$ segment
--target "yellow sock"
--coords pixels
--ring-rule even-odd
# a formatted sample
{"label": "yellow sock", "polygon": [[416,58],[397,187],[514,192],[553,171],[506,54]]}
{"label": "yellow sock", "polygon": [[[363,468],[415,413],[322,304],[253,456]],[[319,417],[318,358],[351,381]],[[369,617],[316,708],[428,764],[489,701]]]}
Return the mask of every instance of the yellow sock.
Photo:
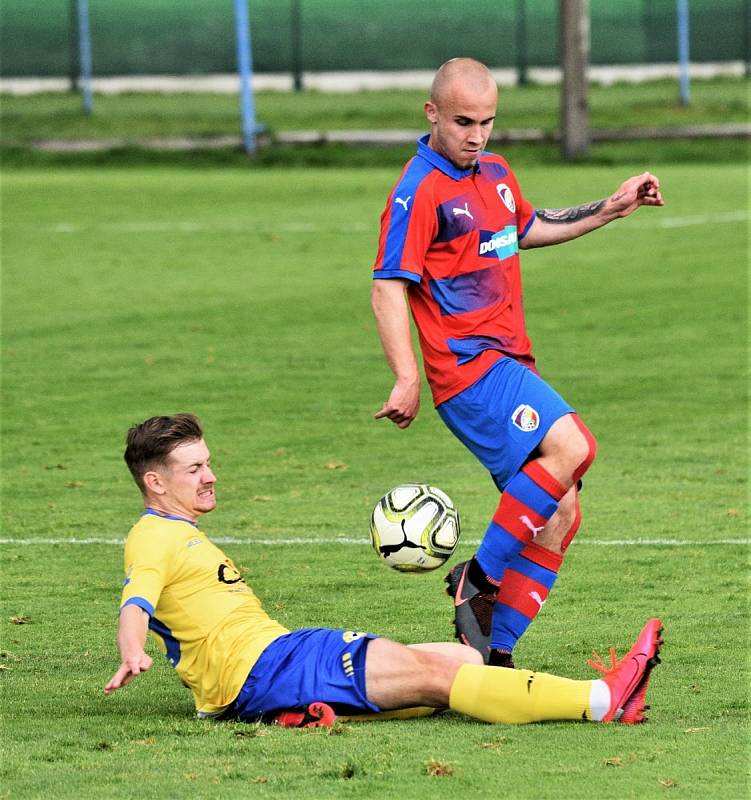
{"label": "yellow sock", "polygon": [[450,708],[487,722],[519,724],[547,720],[570,720],[591,719],[590,698],[593,682],[572,680],[545,673],[468,664],[464,664],[459,669],[450,691]]}

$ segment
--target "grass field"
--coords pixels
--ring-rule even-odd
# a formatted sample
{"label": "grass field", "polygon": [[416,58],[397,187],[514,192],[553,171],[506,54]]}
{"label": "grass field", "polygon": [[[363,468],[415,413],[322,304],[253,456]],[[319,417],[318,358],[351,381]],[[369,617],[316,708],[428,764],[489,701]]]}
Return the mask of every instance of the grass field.
{"label": "grass field", "polygon": [[[65,94],[49,94],[26,97],[0,96],[0,158],[5,167],[52,169],[73,166],[165,166],[267,169],[271,167],[388,167],[393,175],[414,152],[414,145],[390,147],[356,147],[344,144],[262,145],[252,160],[238,147],[219,146],[187,152],[166,150],[151,141],[175,138],[241,137],[237,97],[205,94],[136,94],[96,97],[92,116],[83,115],[79,96]],[[696,80],[692,85],[692,104],[686,108],[679,104],[676,82],[658,81],[637,85],[592,86],[589,94],[592,129],[621,129],[632,126],[659,128],[746,122],[751,111],[748,79]],[[303,130],[310,131],[424,129],[423,91],[387,91],[350,93],[262,92],[256,93],[257,118],[272,141],[275,134]],[[748,139],[661,139],[595,143],[581,162],[593,165],[618,165],[622,163],[647,163],[653,167],[672,163],[735,164],[748,160]],[[506,154],[514,165],[559,165],[561,148],[551,141],[560,124],[558,87],[531,86],[502,89],[495,131],[501,136],[511,129],[540,128],[552,139],[536,145],[518,143],[502,145]],[[59,152],[38,149],[40,142],[105,142],[103,151]]]}
{"label": "grass field", "polygon": [[[133,93],[113,96],[95,96],[94,113],[88,118],[82,113],[80,97],[72,94],[47,94],[28,96],[3,96],[0,106],[0,142],[3,146],[25,144],[43,139],[92,139],[114,137],[136,140],[140,137],[237,135],[239,126],[238,98],[234,95]],[[691,106],[680,106],[677,82],[665,80],[633,85],[591,86],[589,98],[592,128],[615,129],[630,126],[652,127],[747,122],[751,108],[748,79],[723,78],[693,81]],[[426,127],[422,106],[427,96],[425,91],[377,90],[362,92],[322,93],[310,90],[299,93],[262,91],[255,94],[257,118],[272,133],[294,130],[419,129]],[[501,89],[496,129],[540,128],[553,133],[560,125],[560,87],[531,85]]]}
{"label": "grass field", "polygon": [[[426,396],[421,416],[407,432],[372,420],[391,385],[369,310],[369,284],[380,213],[394,170],[109,169],[6,169],[3,179],[3,490],[1,639],[2,731],[1,798],[226,797],[229,791],[252,797],[448,798],[502,795],[514,798],[734,798],[748,795],[748,588],[746,316],[747,191],[745,165],[674,164],[660,169],[667,206],[648,210],[575,243],[523,255],[528,322],[542,371],[579,410],[599,439],[600,453],[583,494],[585,520],[551,600],[518,648],[517,664],[585,679],[591,648],[626,647],[647,616],[662,616],[668,641],[652,684],[650,722],[640,727],[561,724],[492,727],[449,714],[429,720],[336,726],[331,732],[297,731],[197,721],[187,693],[160,657],[151,672],[111,699],[101,689],[118,664],[114,635],[122,575],[121,541],[139,512],[139,497],[121,460],[125,429],[149,415],[189,410],[203,418],[219,478],[220,509],[202,521],[208,535],[236,539],[225,546],[273,615],[290,628],[310,624],[368,629],[405,641],[449,639],[450,611],[439,574],[406,577],[381,566],[365,541],[370,507],[385,490],[402,481],[431,481],[456,499],[465,527],[457,558],[469,556],[498,500],[485,472],[442,427]],[[603,196],[644,163],[618,166],[525,167],[519,178],[535,205],[560,206]]]}

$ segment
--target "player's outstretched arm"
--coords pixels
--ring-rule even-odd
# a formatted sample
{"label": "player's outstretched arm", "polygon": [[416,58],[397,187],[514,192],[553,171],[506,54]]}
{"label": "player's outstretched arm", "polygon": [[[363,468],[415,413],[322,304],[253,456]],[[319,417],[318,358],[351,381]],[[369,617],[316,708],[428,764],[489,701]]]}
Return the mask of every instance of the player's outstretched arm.
{"label": "player's outstretched arm", "polygon": [[375,415],[375,419],[388,418],[400,428],[407,428],[418,413],[420,404],[420,375],[411,339],[408,307],[405,292],[407,281],[398,278],[373,280],[372,306],[381,343],[389,365],[395,377],[395,382],[389,397],[382,407]]}
{"label": "player's outstretched arm", "polygon": [[152,666],[153,660],[144,650],[148,629],[148,614],[138,606],[130,605],[124,607],[120,613],[118,629],[118,645],[121,656],[121,666],[104,687],[105,694],[109,695],[126,685],[141,673],[146,671]]}
{"label": "player's outstretched arm", "polygon": [[641,206],[661,206],[665,204],[661,194],[659,179],[650,173],[646,172],[640,175],[629,178],[608,198],[574,207],[557,209],[536,209],[536,218],[524,239],[520,241],[520,247],[524,249],[550,245],[568,241],[597,229],[616,219],[628,216]]}

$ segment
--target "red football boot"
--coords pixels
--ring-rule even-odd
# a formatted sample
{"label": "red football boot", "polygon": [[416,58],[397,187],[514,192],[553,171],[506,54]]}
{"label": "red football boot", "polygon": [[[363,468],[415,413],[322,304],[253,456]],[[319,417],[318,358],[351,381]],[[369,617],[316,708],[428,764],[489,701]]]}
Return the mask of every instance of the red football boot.
{"label": "red football boot", "polygon": [[302,728],[323,727],[332,726],[336,718],[335,712],[328,704],[321,702],[313,702],[305,709],[300,711],[296,710],[291,710],[283,711],[273,717],[271,723],[286,727]]}
{"label": "red football boot", "polygon": [[619,662],[616,658],[615,648],[610,648],[610,668],[597,653],[593,653],[596,660],[588,660],[588,664],[602,673],[611,693],[611,702],[609,710],[602,719],[603,722],[619,721],[625,724],[636,724],[645,720],[643,712],[647,707],[645,703],[647,689],[652,669],[660,662],[659,651],[664,641],[662,637],[663,625],[659,619],[653,618],[646,623],[635,643],[629,651]]}

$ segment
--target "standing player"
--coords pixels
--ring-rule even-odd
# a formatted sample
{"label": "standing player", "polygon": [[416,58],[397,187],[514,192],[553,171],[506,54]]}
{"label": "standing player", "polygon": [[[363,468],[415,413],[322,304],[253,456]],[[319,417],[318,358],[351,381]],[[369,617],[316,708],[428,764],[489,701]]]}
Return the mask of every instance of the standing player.
{"label": "standing player", "polygon": [[199,716],[248,721],[265,720],[296,727],[330,725],[337,714],[369,714],[417,707],[449,708],[489,722],[521,723],[557,719],[612,721],[634,724],[642,721],[651,669],[659,660],[662,625],[658,619],[649,620],[626,657],[610,666],[601,663],[602,679],[579,682],[543,673],[497,669],[483,665],[477,651],[457,643],[441,643],[406,646],[362,632],[311,628],[291,632],[268,616],[234,564],[198,527],[198,518],[216,508],[215,477],[199,420],[188,413],[151,418],[129,430],[125,460],[143,496],[144,512],[129,533],[125,548],[125,572],[118,630],[121,665],[103,689],[109,695],[151,668],[152,660],[143,647],[150,628],[183,683],[191,689]]}
{"label": "standing player", "polygon": [[488,664],[513,667],[512,649],[543,605],[555,581],[567,547],[580,525],[578,483],[595,457],[596,440],[572,408],[538,376],[525,326],[518,250],[566,242],[631,213],[642,205],[663,206],[658,178],[648,173],[627,179],[609,198],[572,208],[537,210],[526,200],[507,161],[484,150],[492,130],[497,106],[497,87],[487,67],[472,59],[458,58],[445,63],[436,74],[425,110],[432,132],[419,140],[417,155],[409,161],[391,193],[381,219],[381,233],[374,273],[372,304],[382,345],[396,383],[376,418],[387,418],[405,429],[419,410],[420,378],[410,336],[409,307],[418,330],[426,374],[437,410],[444,422],[489,471],[503,494],[475,557],[454,567],[447,577],[449,594],[454,598],[456,636],[479,651]]}

